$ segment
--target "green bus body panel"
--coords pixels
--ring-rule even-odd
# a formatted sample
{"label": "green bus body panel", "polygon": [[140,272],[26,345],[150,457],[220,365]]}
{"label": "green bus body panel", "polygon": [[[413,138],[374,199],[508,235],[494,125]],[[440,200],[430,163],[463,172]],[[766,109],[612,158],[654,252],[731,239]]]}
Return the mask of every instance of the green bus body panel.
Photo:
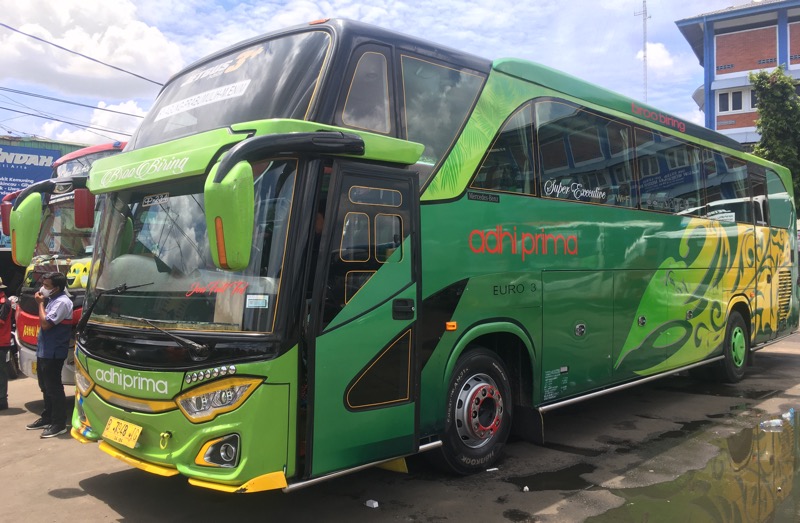
{"label": "green bus body panel", "polygon": [[300,120],[274,119],[240,123],[227,128],[213,130],[145,148],[130,151],[98,160],[92,167],[91,175],[87,185],[92,193],[98,194],[183,178],[205,173],[219,152],[253,135],[262,135],[282,133],[325,131],[337,131],[359,135],[365,141],[365,154],[357,157],[363,159],[411,164],[418,160],[424,148],[421,144],[365,132]]}
{"label": "green bus body panel", "polygon": [[[499,194],[501,204],[464,199],[422,206],[424,275],[423,298],[431,295],[455,281],[469,279],[452,320],[457,322],[461,332],[488,320],[507,318],[531,333],[541,365],[535,369],[534,404],[553,401],[614,383],[622,382],[684,366],[721,353],[729,304],[737,297],[749,304],[752,337],[770,339],[792,332],[797,321],[797,299],[793,298],[791,310],[780,310],[777,285],[756,293],[756,274],[796,278],[787,230],[773,229],[770,235],[754,236],[752,227],[739,224],[516,195]],[[442,364],[436,353],[427,364],[438,370],[424,369],[422,393],[427,396],[437,379],[447,382],[449,375],[439,373]],[[519,245],[536,234],[565,241],[549,242],[549,250],[525,254]],[[447,333],[437,345],[448,356],[456,340]],[[422,401],[422,427],[437,415]],[[587,327],[582,338],[574,333],[580,323]]]}
{"label": "green bus body panel", "polygon": [[[89,396],[78,400],[88,419],[94,437],[100,437],[110,415],[140,426],[142,430],[135,449],[131,449],[110,441],[106,442],[124,453],[146,462],[176,468],[183,474],[189,477],[232,485],[238,485],[269,472],[286,472],[288,477],[296,473],[297,375],[297,347],[280,357],[266,362],[237,364],[236,377],[260,377],[265,380],[239,408],[207,422],[191,423],[177,407],[173,410],[156,414],[133,412],[111,405],[92,392]],[[106,365],[79,352],[78,360],[98,385],[125,397],[161,400],[172,400],[180,393],[214,381],[210,380],[187,384],[184,379],[184,373],[134,371]],[[197,465],[194,460],[206,442],[233,433],[239,434],[241,439],[240,462],[235,468],[220,468]],[[141,377],[156,383],[166,382],[166,392],[143,390],[132,386],[143,381],[130,380],[126,383],[125,376]],[[161,449],[161,433],[170,432],[166,447]],[[110,383],[102,378],[104,372],[120,376]],[[80,424],[74,419],[74,426],[80,430]]]}
{"label": "green bus body panel", "polygon": [[32,260],[35,249],[42,218],[42,195],[37,192],[28,195],[11,214],[10,218],[11,236],[13,240],[12,245],[12,258],[19,266],[28,266]]}
{"label": "green bus body panel", "polygon": [[93,359],[89,358],[85,360],[85,368],[94,382],[98,385],[112,392],[125,396],[129,396],[141,399],[156,400],[171,400],[182,391],[184,386],[183,373],[144,371],[124,369],[114,365],[109,365]]}
{"label": "green bus body panel", "polygon": [[612,381],[611,345],[609,341],[613,338],[613,323],[608,321],[608,312],[613,310],[613,271],[543,271],[542,279],[544,305],[543,314],[543,342],[542,367],[544,371],[540,380],[544,401],[559,397],[568,396],[603,386]]}
{"label": "green bus body panel", "polygon": [[221,148],[243,140],[247,136],[231,134],[228,129],[218,129],[149,147],[121,153],[114,156],[100,159],[93,164],[87,186],[94,195],[189,177],[206,172],[212,159],[217,155]]}
{"label": "green bus body panel", "polygon": [[[413,421],[415,408],[412,386],[415,380],[409,375],[409,397],[405,400],[380,405],[348,407],[347,391],[354,377],[368,371],[364,362],[370,362],[376,354],[376,348],[384,347],[388,340],[410,328],[413,319],[401,322],[392,319],[392,301],[385,302],[357,319],[350,328],[336,328],[317,337],[315,356],[314,411],[312,476],[315,476],[373,461],[406,454],[416,446],[416,435]],[[392,299],[416,299],[416,286],[412,285]]]}

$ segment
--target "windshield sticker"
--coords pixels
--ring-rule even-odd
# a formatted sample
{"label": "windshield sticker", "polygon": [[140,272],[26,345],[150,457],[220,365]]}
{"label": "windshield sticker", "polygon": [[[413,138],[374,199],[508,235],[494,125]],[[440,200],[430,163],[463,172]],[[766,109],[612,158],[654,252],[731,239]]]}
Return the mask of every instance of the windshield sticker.
{"label": "windshield sticker", "polygon": [[248,294],[246,301],[246,308],[268,308],[268,301],[269,296],[260,294]]}
{"label": "windshield sticker", "polygon": [[204,294],[206,295],[221,294],[229,292],[233,295],[244,295],[249,284],[245,281],[231,281],[233,282],[217,280],[204,284],[197,282],[192,283],[190,289],[186,294],[186,298],[196,294]]}
{"label": "windshield sticker", "polygon": [[248,49],[238,54],[235,60],[227,60],[221,63],[197,71],[188,76],[181,85],[181,87],[199,80],[206,78],[214,78],[223,74],[232,72],[238,69],[249,59],[258,56],[265,50],[260,46]]}
{"label": "windshield sticker", "polygon": [[162,108],[155,117],[154,121],[158,121],[200,107],[235,98],[240,97],[245,93],[250,83],[250,79],[212,89],[168,105]]}
{"label": "windshield sticker", "polygon": [[167,203],[168,203],[169,199],[169,193],[164,193],[160,194],[150,195],[144,197],[142,201],[142,206],[145,207]]}
{"label": "windshield sticker", "polygon": [[175,157],[162,157],[142,162],[131,167],[117,168],[104,173],[100,183],[102,187],[106,187],[118,181],[133,179],[141,180],[150,175],[169,174],[178,174],[183,172],[189,159],[188,157],[177,158]]}

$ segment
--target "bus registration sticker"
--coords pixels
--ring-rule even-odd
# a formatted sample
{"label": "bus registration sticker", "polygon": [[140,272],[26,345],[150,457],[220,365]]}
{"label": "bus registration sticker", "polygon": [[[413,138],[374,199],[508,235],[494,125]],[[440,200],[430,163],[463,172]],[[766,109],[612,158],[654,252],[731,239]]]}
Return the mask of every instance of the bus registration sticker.
{"label": "bus registration sticker", "polygon": [[269,295],[251,294],[247,294],[246,308],[268,308]]}
{"label": "bus registration sticker", "polygon": [[107,439],[126,446],[127,447],[133,449],[142,431],[142,427],[126,421],[110,416],[106,426],[102,434],[102,439]]}

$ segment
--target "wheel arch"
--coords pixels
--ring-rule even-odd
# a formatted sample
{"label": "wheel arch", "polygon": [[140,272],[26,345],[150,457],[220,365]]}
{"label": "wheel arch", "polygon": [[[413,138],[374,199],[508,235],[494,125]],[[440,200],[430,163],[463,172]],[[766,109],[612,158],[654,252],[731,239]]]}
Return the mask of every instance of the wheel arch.
{"label": "wheel arch", "polygon": [[752,326],[753,317],[751,313],[749,301],[745,295],[735,295],[729,303],[726,319],[726,325],[729,320],[732,312],[738,312],[744,321],[747,331],[747,335],[752,345],[755,330],[753,324]]}
{"label": "wheel arch", "polygon": [[528,333],[517,324],[505,321],[496,321],[473,326],[464,331],[455,346],[444,368],[442,379],[442,386],[446,390],[458,360],[468,349],[472,345],[478,345],[489,350],[494,353],[503,361],[511,383],[513,400],[514,405],[531,406],[533,399],[534,370],[537,359],[534,345]]}

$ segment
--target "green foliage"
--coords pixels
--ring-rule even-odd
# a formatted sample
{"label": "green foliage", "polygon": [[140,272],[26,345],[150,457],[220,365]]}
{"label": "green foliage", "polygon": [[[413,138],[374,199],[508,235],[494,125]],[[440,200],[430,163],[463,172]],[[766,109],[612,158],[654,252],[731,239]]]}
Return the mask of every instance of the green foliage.
{"label": "green foliage", "polygon": [[769,72],[750,73],[749,78],[757,97],[759,118],[756,122],[756,128],[762,138],[753,151],[756,155],[791,169],[796,196],[800,194],[800,98],[796,93],[793,79],[785,74],[783,66]]}

